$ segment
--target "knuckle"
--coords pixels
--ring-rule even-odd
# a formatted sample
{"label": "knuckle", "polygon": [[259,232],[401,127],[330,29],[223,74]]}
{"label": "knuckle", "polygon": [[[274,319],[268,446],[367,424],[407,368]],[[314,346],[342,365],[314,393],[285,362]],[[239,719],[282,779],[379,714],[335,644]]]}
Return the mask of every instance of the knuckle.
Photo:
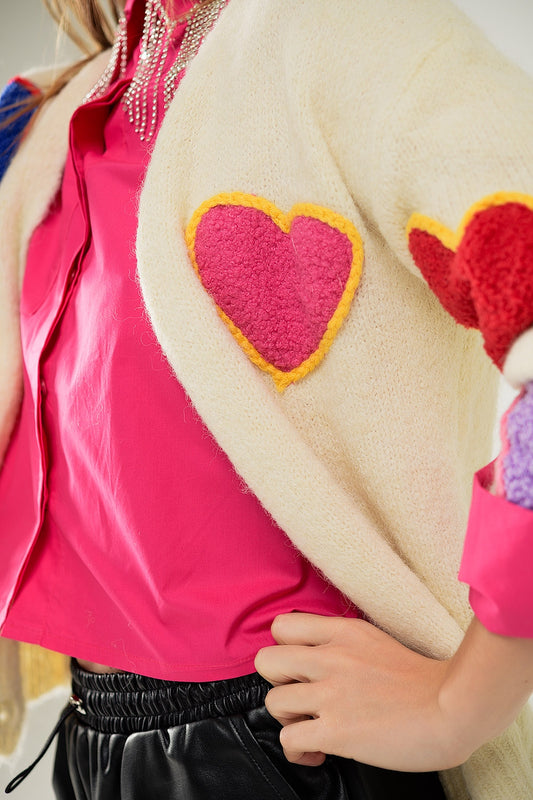
{"label": "knuckle", "polygon": [[334,640],[337,643],[345,643],[358,639],[364,632],[364,621],[356,618],[344,618],[339,618],[337,627],[335,631]]}

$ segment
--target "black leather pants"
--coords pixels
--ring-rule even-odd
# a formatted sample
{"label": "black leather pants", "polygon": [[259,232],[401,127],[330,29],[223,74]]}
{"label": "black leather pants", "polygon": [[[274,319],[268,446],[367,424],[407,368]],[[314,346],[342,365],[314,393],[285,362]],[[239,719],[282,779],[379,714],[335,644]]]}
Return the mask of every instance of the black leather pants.
{"label": "black leather pants", "polygon": [[279,725],[266,711],[263,702],[269,687],[259,675],[201,684],[185,684],[154,680],[126,673],[115,675],[95,675],[73,667],[73,692],[81,701],[78,712],[68,718],[60,731],[54,773],[54,787],[58,800],[382,800],[392,798],[411,800],[443,800],[444,796],[437,776],[433,773],[422,774],[392,772],[369,767],[350,760],[328,757],[324,765],[316,768],[291,765],[284,757],[279,742]]}

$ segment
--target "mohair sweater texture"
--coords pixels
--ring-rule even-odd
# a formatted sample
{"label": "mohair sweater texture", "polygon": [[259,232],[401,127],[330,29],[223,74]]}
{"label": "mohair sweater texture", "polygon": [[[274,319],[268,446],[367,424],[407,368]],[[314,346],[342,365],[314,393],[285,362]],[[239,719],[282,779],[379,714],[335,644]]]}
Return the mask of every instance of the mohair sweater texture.
{"label": "mohair sweater texture", "polygon": [[[140,198],[137,249],[139,280],[148,313],[165,354],[195,407],[250,489],[301,551],[375,622],[410,646],[441,659],[453,654],[471,617],[466,590],[457,580],[473,472],[489,460],[497,373],[484,351],[480,333],[461,327],[445,312],[419,272],[408,249],[406,230],[412,214],[422,214],[455,231],[470,206],[497,192],[533,193],[533,93],[530,79],[502,58],[455,8],[440,0],[374,0],[365,3],[352,0],[231,0],[185,75],[163,123]],[[363,249],[362,271],[317,356],[304,363],[287,385],[277,384],[268,343],[281,329],[290,341],[291,319],[268,298],[268,280],[258,288],[234,279],[230,291],[211,287],[212,254],[199,248],[213,207],[228,209],[232,233],[249,262],[254,230],[241,222],[250,207],[262,226],[264,215],[288,235],[292,213],[358,234]],[[108,57],[105,53],[83,70],[42,112],[5,175],[0,191],[0,454],[5,451],[20,402],[21,378],[18,307],[28,241],[59,185],[67,149],[69,117],[102,72]],[[533,790],[533,727],[527,710],[502,738],[482,748],[461,768],[442,775],[449,797],[459,800],[525,800]],[[248,329],[247,295],[258,315],[267,306],[260,335]]]}

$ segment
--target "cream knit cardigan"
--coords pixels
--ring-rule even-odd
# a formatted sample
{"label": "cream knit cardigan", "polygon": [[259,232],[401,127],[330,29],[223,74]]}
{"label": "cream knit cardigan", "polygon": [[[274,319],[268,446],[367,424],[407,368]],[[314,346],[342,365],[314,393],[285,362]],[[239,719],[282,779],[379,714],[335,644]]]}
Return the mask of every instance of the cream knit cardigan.
{"label": "cream knit cardigan", "polygon": [[[421,652],[444,658],[454,652],[470,617],[466,588],[457,579],[473,472],[490,458],[496,373],[482,349],[479,333],[462,330],[442,309],[415,269],[406,245],[405,228],[412,213],[424,213],[455,231],[468,208],[485,196],[501,190],[533,194],[533,94],[530,80],[496,53],[457,9],[440,0],[231,0],[188,70],[162,125],[140,199],[137,251],[139,278],[148,313],[165,354],[203,419],[250,489],[303,553],[379,625]],[[355,224],[365,248],[362,278],[349,312],[322,363],[283,392],[242,351],[192,268],[183,233],[199,205],[224,191],[264,197],[285,213],[302,201],[328,208]],[[18,306],[28,240],[59,185],[66,155],[68,119],[102,71],[108,56],[103,54],[75,78],[40,116],[6,174],[0,192],[0,453],[4,452],[20,402],[21,378]],[[464,767],[444,774],[449,798],[480,800],[524,800],[533,796],[532,727],[526,713],[503,737],[479,750]]]}

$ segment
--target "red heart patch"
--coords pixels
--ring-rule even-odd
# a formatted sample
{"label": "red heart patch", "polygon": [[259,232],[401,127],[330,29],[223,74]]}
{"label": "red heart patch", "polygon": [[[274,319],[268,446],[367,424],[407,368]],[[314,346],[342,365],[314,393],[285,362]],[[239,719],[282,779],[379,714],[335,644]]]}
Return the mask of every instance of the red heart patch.
{"label": "red heart patch", "polygon": [[205,288],[215,301],[220,314],[241,346],[253,362],[271,375],[278,389],[282,390],[314,369],[329,349],[349,309],[361,276],[363,257],[361,237],[351,222],[330,210],[310,204],[298,204],[287,214],[265,199],[241,193],[219,194],[202,204],[193,216],[187,230],[187,242],[192,262]]}
{"label": "red heart patch", "polygon": [[469,209],[456,234],[437,221],[419,214],[413,214],[407,229],[410,250],[416,265],[446,310],[462,325],[479,329],[483,334],[486,352],[500,368],[514,340],[533,323],[533,198],[524,194],[501,192],[484,198]]}

